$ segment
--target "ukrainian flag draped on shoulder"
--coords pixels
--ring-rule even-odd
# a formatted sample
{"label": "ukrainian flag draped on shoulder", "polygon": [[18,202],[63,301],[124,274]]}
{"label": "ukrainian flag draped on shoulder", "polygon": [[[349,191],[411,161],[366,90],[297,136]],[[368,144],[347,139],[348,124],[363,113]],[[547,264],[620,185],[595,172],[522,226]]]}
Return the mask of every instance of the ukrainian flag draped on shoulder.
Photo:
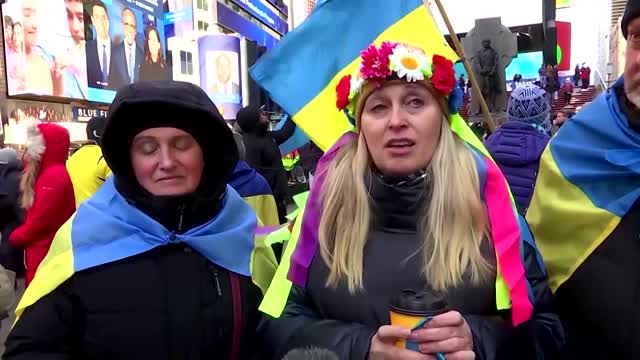
{"label": "ukrainian flag draped on shoulder", "polygon": [[258,84],[269,93],[271,98],[291,115],[294,121],[323,151],[328,150],[342,135],[354,127],[343,114],[336,109],[335,87],[342,76],[353,73],[357,69],[360,52],[372,43],[379,45],[385,40],[402,41],[427,49],[455,61],[459,58],[447,43],[421,0],[327,0],[317,6],[314,11],[298,28],[286,35],[278,45],[263,57],[251,70],[251,75]]}
{"label": "ukrainian flag draped on shoulder", "polygon": [[[16,310],[17,319],[24,310],[55,289],[78,272],[147,252],[157,247],[173,243],[185,243],[212,262],[228,270],[244,276],[251,276],[256,284],[265,291],[272,276],[261,274],[263,270],[268,271],[269,264],[275,263],[275,259],[269,259],[269,252],[257,242],[264,237],[255,237],[257,222],[256,216],[252,209],[231,187],[227,186],[224,204],[219,214],[209,222],[181,234],[171,232],[136,208],[128,204],[115,188],[113,177],[110,177],[95,195],[80,206],[78,210],[61,228],[56,235],[49,252],[39,267],[35,277],[22,298]],[[274,265],[271,274],[276,271]]]}
{"label": "ukrainian flag draped on shoulder", "polygon": [[615,229],[640,195],[640,136],[628,127],[627,118],[623,113],[615,89],[620,89],[624,86],[621,78],[609,91],[601,95],[565,124],[549,144],[542,156],[535,190],[527,217],[548,270],[550,287],[554,292],[573,275],[580,266]]}

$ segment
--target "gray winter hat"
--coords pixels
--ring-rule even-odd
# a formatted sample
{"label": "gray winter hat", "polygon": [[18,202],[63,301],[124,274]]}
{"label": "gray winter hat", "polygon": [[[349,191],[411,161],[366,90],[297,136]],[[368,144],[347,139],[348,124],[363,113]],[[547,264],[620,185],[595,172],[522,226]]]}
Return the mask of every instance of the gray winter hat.
{"label": "gray winter hat", "polygon": [[0,149],[0,163],[6,164],[12,161],[17,160],[17,151],[11,148],[3,148],[5,149]]}

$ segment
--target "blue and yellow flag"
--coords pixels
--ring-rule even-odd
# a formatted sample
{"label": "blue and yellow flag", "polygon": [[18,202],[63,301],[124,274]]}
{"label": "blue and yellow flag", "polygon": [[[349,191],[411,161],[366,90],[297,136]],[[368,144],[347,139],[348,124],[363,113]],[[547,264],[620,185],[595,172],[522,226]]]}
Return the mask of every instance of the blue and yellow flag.
{"label": "blue and yellow flag", "polygon": [[449,46],[433,20],[430,13],[421,0],[326,0],[318,5],[312,14],[297,28],[285,36],[278,46],[262,57],[250,71],[252,77],[270,96],[323,151],[327,151],[343,134],[353,128],[347,117],[336,108],[335,87],[341,77],[347,74],[353,74],[359,64],[360,52],[374,42],[378,46],[385,40],[408,43],[422,48],[433,54],[439,54],[455,61],[459,58]]}
{"label": "blue and yellow flag", "polygon": [[16,309],[16,322],[24,310],[55,289],[78,272],[147,252],[157,247],[173,243],[185,243],[213,263],[228,270],[244,276],[251,276],[254,283],[265,292],[276,270],[277,263],[271,250],[263,241],[270,233],[257,231],[257,220],[252,208],[228,185],[222,209],[215,218],[206,223],[181,234],[171,232],[136,208],[131,206],[118,192],[115,187],[113,177],[110,177],[95,195],[81,205],[76,213],[60,228],[53,241],[49,252],[38,268],[34,279],[29,286]]}
{"label": "blue and yellow flag", "polygon": [[245,161],[238,161],[231,178],[229,185],[235,189],[239,194],[254,210],[260,221],[263,226],[276,226],[280,224],[275,200],[270,187],[266,179],[262,176]]}
{"label": "blue and yellow flag", "polygon": [[573,274],[614,230],[640,196],[640,136],[629,128],[626,117],[622,112],[615,89],[624,86],[621,79],[611,90],[600,96],[565,124],[549,144],[542,157],[534,195],[527,214],[527,218],[539,249],[543,256],[549,275],[549,285],[554,292],[570,278]]}

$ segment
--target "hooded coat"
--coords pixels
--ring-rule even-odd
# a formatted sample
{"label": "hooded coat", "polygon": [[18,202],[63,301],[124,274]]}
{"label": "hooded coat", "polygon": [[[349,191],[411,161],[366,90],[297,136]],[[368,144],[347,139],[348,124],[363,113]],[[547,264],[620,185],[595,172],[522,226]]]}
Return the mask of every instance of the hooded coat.
{"label": "hooded coat", "polygon": [[503,173],[512,191],[520,214],[525,215],[534,191],[541,156],[549,141],[550,137],[533,128],[530,124],[517,121],[508,121],[499,128],[486,140],[485,145],[487,149],[491,154]]}
{"label": "hooded coat", "polygon": [[[255,348],[255,329],[260,316],[258,307],[263,295],[252,277],[257,258],[254,247],[255,215],[247,204],[227,185],[236,164],[238,156],[232,134],[216,107],[201,89],[192,84],[168,81],[134,83],[120,89],[110,109],[102,143],[104,156],[113,174],[93,197],[81,205],[71,221],[66,225],[67,243],[78,244],[72,248],[75,272],[47,294],[38,297],[37,302],[17,309],[24,309],[7,340],[3,359],[148,359],[161,360],[184,359],[253,359]],[[159,127],[177,128],[191,134],[202,149],[204,166],[200,183],[195,191],[186,195],[164,196],[153,195],[140,185],[134,174],[129,152],[135,136],[144,130]],[[44,273],[45,269],[55,270],[56,266],[43,267],[30,290],[53,276]],[[26,293],[24,298],[36,297]]]}
{"label": "hooded coat", "polygon": [[280,204],[287,199],[288,185],[287,176],[282,163],[282,156],[280,152],[279,146],[287,140],[292,135],[295,130],[295,124],[289,119],[280,131],[268,131],[268,124],[260,124],[260,109],[257,107],[247,107],[238,112],[237,117],[237,124],[241,128],[242,132],[243,141],[246,148],[246,160],[248,164],[259,172],[268,182],[273,192],[276,202]]}
{"label": "hooded coat", "polygon": [[24,267],[23,262],[23,251],[13,246],[8,240],[12,231],[22,223],[24,216],[24,212],[20,205],[20,180],[22,169],[22,165],[20,161],[16,159],[15,151],[11,156],[4,157],[2,153],[10,150],[3,148],[0,152],[0,263],[4,268],[21,274]]}
{"label": "hooded coat", "polygon": [[[22,204],[26,209],[25,222],[11,234],[10,239],[12,245],[25,249],[26,285],[30,283],[34,276],[39,265],[46,255],[57,231],[75,211],[75,202],[73,188],[70,177],[65,166],[70,144],[69,132],[61,126],[51,123],[41,123],[28,131],[27,146],[27,153],[31,159],[30,163],[26,165],[25,176],[32,170],[36,176],[31,177],[34,181],[23,181],[23,197]],[[25,204],[25,198],[32,198],[32,205]]]}

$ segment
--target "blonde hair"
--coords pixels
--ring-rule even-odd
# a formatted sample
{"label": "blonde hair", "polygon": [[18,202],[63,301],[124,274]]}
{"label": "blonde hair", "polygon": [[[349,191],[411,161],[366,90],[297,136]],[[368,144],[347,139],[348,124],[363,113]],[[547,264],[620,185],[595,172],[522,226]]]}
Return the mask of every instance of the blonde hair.
{"label": "blonde hair", "polygon": [[[486,214],[480,197],[479,178],[474,158],[464,141],[452,133],[448,120],[449,115],[444,104],[444,100],[441,96],[438,100],[443,114],[439,144],[426,171],[431,180],[425,187],[429,193],[425,204],[419,231],[422,237],[422,275],[433,290],[443,291],[460,286],[466,279],[477,285],[484,281],[492,274],[493,268],[482,256],[480,247],[485,235],[488,235]],[[345,282],[350,292],[354,293],[363,289],[363,264],[364,250],[369,235],[372,212],[365,180],[372,165],[364,136],[360,133],[358,139],[345,144],[327,170],[327,177],[322,189],[322,213],[319,230],[319,242],[321,255],[330,270],[326,285],[334,288],[341,282]]]}
{"label": "blonde hair", "polygon": [[[30,209],[33,205],[35,194],[35,183],[40,167],[40,161],[46,149],[44,138],[36,124],[27,128],[27,135],[26,148],[25,152],[28,156],[28,162],[25,166],[25,170],[22,175],[20,183],[21,197],[21,206],[25,209]],[[31,118],[31,120],[36,120]]]}

